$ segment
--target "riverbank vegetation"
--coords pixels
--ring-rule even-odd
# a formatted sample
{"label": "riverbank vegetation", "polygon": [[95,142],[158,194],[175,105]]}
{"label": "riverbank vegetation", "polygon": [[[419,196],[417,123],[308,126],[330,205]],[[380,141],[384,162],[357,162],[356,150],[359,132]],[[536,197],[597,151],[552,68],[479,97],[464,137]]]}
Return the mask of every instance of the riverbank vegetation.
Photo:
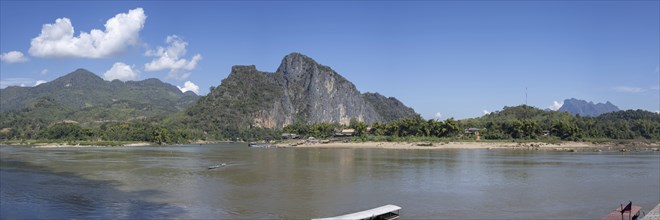
{"label": "riverbank vegetation", "polygon": [[174,116],[139,119],[125,122],[106,122],[87,124],[80,124],[68,121],[52,121],[32,119],[15,114],[2,114],[3,118],[0,122],[0,140],[6,143],[26,142],[23,140],[37,140],[43,142],[109,143],[138,142],[148,142],[157,144],[172,143],[188,143],[196,141],[238,141],[277,140],[282,138],[281,133],[293,133],[302,138],[330,139],[341,129],[350,128],[354,130],[354,136],[346,139],[354,141],[419,142],[423,141],[434,142],[474,141],[478,136],[481,141],[541,141],[545,142],[574,141],[605,142],[647,141],[655,142],[660,141],[660,114],[639,110],[630,110],[607,113],[597,117],[589,117],[573,116],[566,112],[546,111],[525,105],[513,107],[506,107],[501,111],[488,114],[478,118],[460,120],[448,119],[441,121],[433,119],[425,120],[419,116],[382,123],[366,124],[353,119],[349,125],[343,125],[327,123],[309,124],[299,122],[280,129],[270,129],[250,127],[228,131],[222,129],[223,125],[210,123],[206,126],[217,128],[204,130],[193,123],[178,119]]}

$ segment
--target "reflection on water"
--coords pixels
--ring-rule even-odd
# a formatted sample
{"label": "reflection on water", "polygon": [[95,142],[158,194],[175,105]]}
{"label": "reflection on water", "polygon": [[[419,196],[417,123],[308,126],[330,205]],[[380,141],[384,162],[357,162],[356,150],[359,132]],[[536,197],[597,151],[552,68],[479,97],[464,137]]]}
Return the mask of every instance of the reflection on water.
{"label": "reflection on water", "polygon": [[1,162],[0,201],[0,214],[2,219],[45,219],[75,217],[110,218],[127,218],[134,219],[176,217],[186,210],[166,203],[156,203],[143,200],[143,198],[162,193],[156,190],[148,190],[124,192],[113,189],[121,183],[109,180],[105,181],[84,179],[72,173],[62,172],[53,172],[44,167],[23,162],[3,158]]}
{"label": "reflection on water", "polygon": [[[393,203],[404,208],[401,213],[405,219],[418,218],[525,218],[599,218],[621,203],[631,200],[648,209],[660,202],[660,153],[571,153],[494,150],[404,150],[362,149],[254,149],[238,144],[196,146],[136,147],[39,149],[19,147],[0,146],[0,218],[187,218],[269,218],[306,219],[314,217],[328,217]],[[224,162],[229,165],[210,171],[207,166]]]}

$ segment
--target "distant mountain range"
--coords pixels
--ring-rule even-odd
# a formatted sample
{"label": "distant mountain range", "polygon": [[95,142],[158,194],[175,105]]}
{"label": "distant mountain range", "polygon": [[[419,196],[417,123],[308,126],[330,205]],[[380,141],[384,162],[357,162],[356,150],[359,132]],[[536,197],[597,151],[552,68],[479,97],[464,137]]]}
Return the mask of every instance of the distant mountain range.
{"label": "distant mountain range", "polygon": [[191,92],[182,93],[177,87],[163,82],[157,79],[148,79],[141,81],[133,81],[123,82],[118,80],[106,81],[95,74],[83,69],[78,69],[73,72],[46,83],[33,87],[18,87],[14,86],[0,89],[0,112],[22,112],[28,117],[44,118],[49,120],[58,119],[82,122],[89,121],[121,121],[167,114],[184,110],[197,101],[199,97]]}
{"label": "distant mountain range", "polygon": [[580,100],[573,98],[569,99],[565,99],[563,105],[557,111],[568,112],[572,114],[572,115],[589,116],[595,117],[605,113],[613,112],[621,110],[619,108],[608,101],[605,103],[599,103],[595,104],[592,102],[588,102],[584,100]]}
{"label": "distant mountain range", "polygon": [[[276,73],[259,72],[255,66],[234,66],[229,76],[225,79],[206,96],[200,97],[191,92],[183,93],[176,87],[156,79],[123,82],[118,80],[108,81],[84,69],[79,69],[52,81],[33,87],[8,87],[0,90],[0,112],[3,116],[0,125],[10,127],[31,124],[25,119],[36,120],[41,124],[62,121],[85,123],[108,122],[160,117],[165,124],[202,128],[206,131],[227,129],[237,131],[255,127],[266,128],[280,128],[295,123],[313,124],[322,122],[343,124],[348,125],[351,119],[368,123],[389,121],[416,116],[416,112],[393,97],[386,97],[376,93],[360,93],[353,84],[330,68],[319,64],[307,56],[297,53],[286,55]],[[173,114],[181,111],[186,114]]]}
{"label": "distant mountain range", "polygon": [[[417,113],[395,98],[382,96],[378,93],[360,93],[354,84],[333,70],[302,54],[292,53],[283,58],[278,69],[274,73],[258,71],[255,66],[233,66],[229,75],[207,95],[200,97],[191,92],[183,93],[176,87],[156,79],[123,82],[118,80],[108,81],[82,68],[46,83],[33,87],[8,87],[0,90],[0,140],[35,139],[137,141],[185,143],[194,140],[242,140],[271,139],[282,137],[279,129],[291,125],[286,130],[292,130],[300,134],[315,136],[333,134],[339,127],[333,124],[348,125],[355,121],[370,124],[376,122],[392,122],[381,127],[385,135],[398,135],[396,129],[409,129],[405,134],[422,135],[421,127],[457,131],[461,128],[484,127],[482,136],[486,139],[536,138],[545,134],[540,131],[549,130],[550,134],[564,140],[579,140],[584,137],[624,139],[644,138],[657,140],[658,114],[640,110],[619,111],[618,107],[609,102],[596,104],[582,100],[566,99],[558,112],[543,110],[527,106],[506,107],[502,110],[473,119],[468,119],[456,122],[449,119],[445,122],[419,120]],[[594,118],[573,118],[565,112],[583,116],[599,116]],[[452,137],[449,133],[436,135]],[[580,123],[588,120],[596,124]],[[404,118],[413,119],[397,121]]]}
{"label": "distant mountain range", "polygon": [[323,122],[343,124],[347,125],[352,119],[368,123],[389,121],[401,118],[412,117],[416,115],[415,111],[394,98],[387,98],[377,93],[369,93],[361,94],[353,84],[330,68],[319,64],[307,56],[297,53],[293,53],[284,57],[279,67],[275,73],[258,71],[255,66],[234,66],[226,79],[206,96],[201,98],[197,104],[190,108],[187,113],[194,121],[206,130],[214,129],[218,126],[233,126],[229,130],[239,130],[253,127],[272,128],[279,128],[296,123],[303,123],[310,124]]}

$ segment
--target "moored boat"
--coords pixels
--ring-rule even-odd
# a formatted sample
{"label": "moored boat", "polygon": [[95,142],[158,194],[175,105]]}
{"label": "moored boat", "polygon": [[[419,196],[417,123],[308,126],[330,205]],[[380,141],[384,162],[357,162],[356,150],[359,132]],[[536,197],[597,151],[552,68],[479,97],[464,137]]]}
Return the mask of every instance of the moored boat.
{"label": "moored boat", "polygon": [[223,164],[219,164],[208,166],[208,169],[214,169],[226,166],[226,163],[221,163]]}
{"label": "moored boat", "polygon": [[658,203],[652,210],[645,214],[643,218],[640,220],[660,220],[660,203]]}
{"label": "moored boat", "polygon": [[248,147],[261,148],[266,148],[273,147],[273,145],[265,143],[259,144],[254,142],[250,142],[248,145]]}
{"label": "moored boat", "polygon": [[634,205],[633,206],[631,201],[629,204],[624,207],[622,203],[619,208],[618,207],[610,212],[608,215],[604,216],[601,220],[635,220],[639,218],[641,213],[642,207]]}
{"label": "moored boat", "polygon": [[326,218],[317,218],[312,220],[399,220],[399,212],[401,209],[401,207],[394,205],[387,205],[371,209],[354,213],[338,216]]}

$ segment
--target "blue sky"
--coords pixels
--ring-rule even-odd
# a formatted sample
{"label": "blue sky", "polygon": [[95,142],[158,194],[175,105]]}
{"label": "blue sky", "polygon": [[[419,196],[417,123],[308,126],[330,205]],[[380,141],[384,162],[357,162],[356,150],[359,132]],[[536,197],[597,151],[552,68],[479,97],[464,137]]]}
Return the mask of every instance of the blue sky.
{"label": "blue sky", "polygon": [[[36,2],[1,1],[0,6],[0,52],[2,59],[0,68],[2,87],[13,85],[34,86],[38,80],[49,81],[82,67],[108,79],[137,80],[156,78],[183,88],[194,89],[195,85],[201,95],[207,94],[209,86],[217,86],[229,73],[232,65],[255,64],[259,70],[272,72],[276,70],[283,57],[292,52],[300,52],[333,69],[354,83],[361,92],[376,92],[397,98],[426,118],[434,118],[439,112],[442,119],[479,117],[485,112],[525,103],[525,87],[530,105],[546,108],[567,98],[575,98],[598,102],[610,101],[623,109],[643,109],[658,112],[660,104],[660,1],[403,1],[315,2],[293,1],[261,2],[206,1],[88,2]],[[68,26],[75,30],[72,36],[48,40],[61,34]],[[115,29],[109,30],[104,26],[109,20],[118,21]],[[89,33],[98,28],[97,36],[80,37],[81,32]],[[59,18],[68,18],[69,26],[62,20],[55,22]],[[55,28],[44,31],[46,23]]]}

